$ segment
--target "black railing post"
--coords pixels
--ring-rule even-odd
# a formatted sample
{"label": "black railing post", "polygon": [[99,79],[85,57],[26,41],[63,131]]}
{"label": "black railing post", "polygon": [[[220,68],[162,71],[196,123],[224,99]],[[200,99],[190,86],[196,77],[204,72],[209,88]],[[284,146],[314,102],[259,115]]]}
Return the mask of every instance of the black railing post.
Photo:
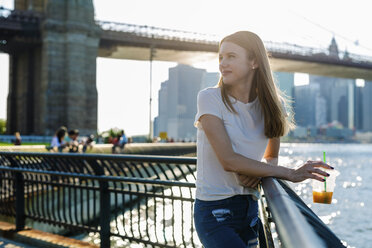
{"label": "black railing post", "polygon": [[99,181],[100,187],[100,228],[101,226],[100,233],[101,244],[100,247],[102,248],[106,248],[110,247],[110,197],[110,193],[108,189],[108,182],[104,181]]}
{"label": "black railing post", "polygon": [[[110,219],[111,221],[110,214],[110,210],[111,206],[110,201],[110,193],[108,189],[108,182],[106,181],[101,181],[100,179],[99,183],[100,191],[100,242],[101,240],[100,247],[102,248],[106,248],[110,247]],[[91,165],[96,175],[104,175],[104,169],[94,160],[88,160],[87,162]]]}
{"label": "black railing post", "polygon": [[19,231],[24,229],[25,225],[25,206],[24,187],[24,183],[22,173],[15,173],[15,197],[16,197],[15,201],[16,221],[16,231]]}
{"label": "black railing post", "polygon": [[[16,224],[16,231],[19,231],[24,229],[25,225],[25,201],[24,186],[24,182],[22,172],[15,172],[14,175],[14,188],[13,186],[15,197],[15,204]],[[6,158],[11,162],[11,167],[19,167],[18,165],[18,161],[12,157],[10,156]]]}

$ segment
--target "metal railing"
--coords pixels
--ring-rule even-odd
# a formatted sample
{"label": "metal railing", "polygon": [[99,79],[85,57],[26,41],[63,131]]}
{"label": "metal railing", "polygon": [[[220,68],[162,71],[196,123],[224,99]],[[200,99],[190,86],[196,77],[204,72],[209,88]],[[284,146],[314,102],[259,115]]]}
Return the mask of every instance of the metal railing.
{"label": "metal railing", "polygon": [[297,248],[326,247],[324,243],[316,234],[305,218],[300,212],[294,204],[292,200],[276,180],[271,178],[264,178],[262,183],[263,187],[270,211],[273,217],[280,240],[284,247],[291,248],[289,247]]}
{"label": "metal railing", "polygon": [[[109,247],[115,239],[120,240],[120,246],[128,246],[133,242],[158,247],[201,247],[193,223],[193,203],[195,196],[195,184],[196,158],[122,155],[65,154],[0,152],[0,214],[16,217],[16,230],[22,230],[25,226],[25,221],[30,220],[47,223],[66,230],[100,233],[100,247]],[[265,196],[261,202],[261,210],[266,216],[264,220],[266,235],[270,235],[270,221],[274,222],[281,243],[286,247],[324,247],[322,239],[310,223],[307,217],[292,200],[297,196],[290,195],[292,191],[271,178],[267,178],[262,181]],[[308,208],[300,199],[303,209]],[[267,243],[268,247],[273,247],[272,241]],[[315,219],[322,224],[320,219]]]}
{"label": "metal railing", "polygon": [[195,164],[195,158],[139,156],[129,155],[51,154],[20,153],[0,152],[0,177],[1,181],[0,204],[0,214],[16,217],[16,228],[21,231],[24,227],[26,219],[50,224],[64,229],[100,233],[101,247],[110,247],[110,237],[120,237],[124,243],[136,242],[159,247],[197,247],[198,243],[192,220],[193,213],[192,204],[194,198]]}

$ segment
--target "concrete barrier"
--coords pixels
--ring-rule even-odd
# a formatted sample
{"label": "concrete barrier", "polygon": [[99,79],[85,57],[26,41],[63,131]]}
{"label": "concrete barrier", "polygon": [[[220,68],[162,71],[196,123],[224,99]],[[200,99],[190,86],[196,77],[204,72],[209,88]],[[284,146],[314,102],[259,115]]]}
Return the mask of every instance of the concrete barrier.
{"label": "concrete barrier", "polygon": [[[124,150],[124,154],[162,155],[169,155],[174,156],[187,155],[196,153],[196,143],[132,143],[126,145]],[[17,152],[48,152],[45,145],[22,145],[20,146],[0,146],[0,151]],[[112,144],[95,144],[91,150],[88,150],[88,153],[108,154],[112,154]]]}

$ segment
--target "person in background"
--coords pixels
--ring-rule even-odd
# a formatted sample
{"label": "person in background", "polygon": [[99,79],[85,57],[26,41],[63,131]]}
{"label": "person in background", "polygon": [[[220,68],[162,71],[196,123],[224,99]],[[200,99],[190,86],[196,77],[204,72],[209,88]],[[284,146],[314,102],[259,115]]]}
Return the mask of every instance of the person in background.
{"label": "person in background", "polygon": [[53,151],[58,152],[62,152],[65,147],[66,147],[66,143],[64,141],[65,136],[67,132],[67,128],[63,126],[61,126],[56,132],[53,138],[52,137],[51,147]]}
{"label": "person in background", "polygon": [[122,130],[121,133],[120,141],[119,142],[119,146],[121,150],[122,154],[124,151],[125,146],[128,142],[128,140],[125,134],[124,130]]}
{"label": "person in background", "polygon": [[223,38],[219,46],[219,66],[221,77],[216,87],[208,88],[199,92],[197,100],[197,112],[194,124],[197,128],[197,165],[196,198],[194,206],[194,218],[196,230],[200,240],[205,248],[225,248],[230,247],[239,248],[248,247],[252,248],[258,246],[258,229],[261,222],[258,217],[258,205],[257,201],[260,196],[258,186],[262,177],[274,177],[296,182],[311,178],[320,181],[324,181],[324,176],[330,176],[317,167],[334,169],[321,161],[308,161],[296,169],[289,168],[278,165],[278,157],[280,145],[280,137],[286,134],[294,124],[288,119],[283,104],[285,102],[274,82],[266,50],[262,41],[256,34],[246,31],[240,31]]}
{"label": "person in background", "polygon": [[15,132],[14,136],[15,135],[14,145],[17,145],[15,146],[20,145],[22,144],[22,140],[21,137],[20,132]]}
{"label": "person in background", "polygon": [[90,151],[93,147],[95,143],[94,140],[94,138],[95,138],[93,134],[92,134],[88,136],[83,145],[82,153],[83,151],[83,153],[87,152],[88,148]]}
{"label": "person in background", "polygon": [[73,129],[68,132],[68,136],[65,140],[67,146],[68,146],[70,154],[71,153],[75,153],[79,152],[79,140],[78,142],[79,130],[77,129]]}
{"label": "person in background", "polygon": [[112,141],[113,146],[112,147],[112,154],[116,154],[117,152],[117,147],[121,146],[119,145],[120,143],[121,134],[117,133],[119,134],[116,134],[116,136]]}
{"label": "person in background", "polygon": [[117,149],[119,146],[120,150],[120,153],[122,153],[124,152],[124,148],[125,146],[128,142],[128,140],[125,134],[124,130],[123,130],[119,133],[118,133],[116,137],[113,141],[112,153],[115,154],[117,153]]}

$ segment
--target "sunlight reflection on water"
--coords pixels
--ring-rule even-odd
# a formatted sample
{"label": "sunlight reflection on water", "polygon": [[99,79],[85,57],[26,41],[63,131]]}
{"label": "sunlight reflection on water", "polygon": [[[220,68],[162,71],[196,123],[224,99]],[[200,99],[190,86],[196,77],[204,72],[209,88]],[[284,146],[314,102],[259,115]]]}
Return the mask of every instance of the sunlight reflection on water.
{"label": "sunlight reflection on water", "polygon": [[372,223],[369,221],[372,216],[370,209],[372,205],[372,198],[369,196],[372,189],[372,145],[368,144],[282,144],[279,163],[292,168],[302,164],[305,160],[322,160],[322,152],[326,150],[327,162],[337,169],[341,174],[336,178],[336,186],[331,205],[325,204],[314,204],[312,201],[312,195],[311,180],[307,180],[301,183],[294,184],[290,183],[294,190],[303,200],[338,237],[349,247],[356,247],[358,248],[369,247],[372,241]]}
{"label": "sunlight reflection on water", "polygon": [[[293,168],[302,164],[308,160],[322,160],[322,152],[327,151],[327,162],[337,169],[340,173],[336,180],[336,187],[331,204],[313,204],[312,197],[311,179],[300,183],[290,184],[294,190],[302,199],[343,242],[346,246],[360,248],[368,247],[372,242],[372,227],[371,216],[372,198],[370,194],[372,190],[372,145],[358,144],[282,144],[280,153],[279,164]],[[111,231],[122,234],[129,233],[133,230],[133,234],[146,233],[146,219],[149,230],[148,240],[163,242],[167,239],[170,244],[177,244],[177,247],[188,247],[189,243],[182,244],[182,234],[185,240],[190,241],[192,237],[197,247],[202,247],[195,232],[191,236],[192,208],[191,203],[187,202],[182,205],[180,201],[175,200],[172,206],[172,201],[157,198],[148,200],[149,211],[147,219],[144,205],[138,210],[132,211],[131,216],[129,211],[117,217],[117,219],[111,222]],[[112,237],[112,247],[144,247],[144,245],[133,244],[118,237]],[[190,191],[186,188],[180,191],[178,187],[173,187],[165,191],[164,195],[177,195],[190,196]],[[99,242],[99,234],[90,233],[84,241]],[[189,178],[189,182],[193,182],[193,178]],[[193,197],[195,193],[193,189],[191,193]],[[171,218],[173,210],[175,218]],[[169,241],[173,234],[175,238]],[[182,217],[185,221],[182,226]]]}
{"label": "sunlight reflection on water", "polygon": [[[147,205],[145,200],[141,202],[139,207],[135,206],[131,211],[127,210],[123,215],[119,215],[115,220],[111,222],[111,232],[117,234],[136,238],[141,237],[145,240],[157,243],[172,245],[179,247],[192,247],[190,243],[194,243],[196,247],[202,247],[195,231],[191,229],[193,212],[193,203],[179,200],[174,200],[167,198],[164,199],[159,197],[153,198],[148,197]],[[195,189],[175,187],[171,187],[162,192],[166,196],[181,197],[190,198],[195,198]],[[146,246],[143,244],[140,245],[132,243],[128,240],[123,240],[122,238],[113,236],[111,239],[111,247],[153,247],[150,245]],[[90,233],[83,241],[94,242],[99,241],[99,235],[94,233]],[[188,182],[196,182],[190,174],[187,178]],[[179,180],[184,182],[186,180]]]}

